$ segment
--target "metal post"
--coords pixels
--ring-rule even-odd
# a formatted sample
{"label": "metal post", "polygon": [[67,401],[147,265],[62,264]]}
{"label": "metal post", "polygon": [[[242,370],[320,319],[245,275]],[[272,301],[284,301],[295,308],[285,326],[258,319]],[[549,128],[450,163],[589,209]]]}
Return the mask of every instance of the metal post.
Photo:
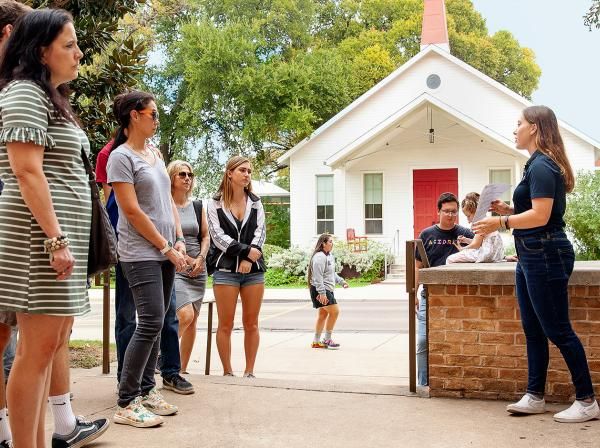
{"label": "metal post", "polygon": [[101,274],[104,278],[103,287],[103,317],[102,315],[103,323],[103,344],[102,367],[102,373],[106,374],[110,373],[110,331],[110,269]]}
{"label": "metal post", "polygon": [[211,352],[212,336],[213,308],[214,302],[212,301],[208,303],[208,313],[207,336],[206,354],[205,367],[205,375],[210,375]]}
{"label": "metal post", "polygon": [[415,242],[410,240],[406,242],[406,289],[409,299],[408,310],[409,316],[408,320],[409,324],[409,390],[416,394],[416,326],[415,305],[416,301],[415,266]]}

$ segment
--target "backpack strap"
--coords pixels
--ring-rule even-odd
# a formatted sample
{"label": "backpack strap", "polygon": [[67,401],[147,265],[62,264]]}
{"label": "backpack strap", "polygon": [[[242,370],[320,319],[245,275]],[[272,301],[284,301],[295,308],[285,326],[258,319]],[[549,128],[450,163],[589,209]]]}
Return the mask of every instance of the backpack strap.
{"label": "backpack strap", "polygon": [[194,200],[193,202],[193,206],[199,227],[199,232],[197,236],[199,243],[201,243],[202,237],[202,206],[202,201],[200,200]]}

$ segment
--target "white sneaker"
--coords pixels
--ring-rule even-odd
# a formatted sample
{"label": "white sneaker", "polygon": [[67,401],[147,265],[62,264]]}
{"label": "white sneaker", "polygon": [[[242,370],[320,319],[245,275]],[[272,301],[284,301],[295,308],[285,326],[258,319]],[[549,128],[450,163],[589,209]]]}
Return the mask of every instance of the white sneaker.
{"label": "white sneaker", "polygon": [[507,405],[506,409],[509,413],[518,414],[540,414],[546,412],[544,399],[536,399],[531,395],[527,393],[516,403],[511,404]]}
{"label": "white sneaker", "polygon": [[595,399],[592,403],[586,403],[582,401],[576,400],[569,408],[554,415],[554,420],[558,422],[569,423],[580,423],[595,419],[600,417],[600,409]]}

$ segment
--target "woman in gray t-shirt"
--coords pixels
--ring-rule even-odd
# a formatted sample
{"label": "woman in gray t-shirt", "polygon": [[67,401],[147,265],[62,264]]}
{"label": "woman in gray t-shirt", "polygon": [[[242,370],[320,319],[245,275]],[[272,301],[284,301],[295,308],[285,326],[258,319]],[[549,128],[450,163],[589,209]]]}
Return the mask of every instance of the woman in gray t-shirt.
{"label": "woman in gray t-shirt", "polygon": [[208,250],[210,241],[206,214],[201,201],[191,201],[190,198],[195,186],[194,173],[191,165],[187,162],[181,160],[171,161],[166,170],[171,180],[171,193],[179,214],[187,253],[188,271],[177,273],[175,277],[176,309],[179,325],[181,369],[182,373],[186,373],[196,337],[196,326],[201,304],[204,297],[207,277],[205,260]]}
{"label": "woman in gray t-shirt", "polygon": [[107,167],[108,182],[112,184],[119,209],[118,231],[119,235],[118,248],[121,265],[131,288],[138,317],[138,324],[125,353],[119,388],[118,408],[114,418],[115,423],[126,424],[136,427],[156,426],[163,423],[162,415],[173,415],[178,409],[164,400],[156,387],[154,374],[159,348],[160,334],[165,314],[170,302],[175,273],[186,269],[185,250],[178,214],[170,194],[170,181],[160,154],[145,142],[154,135],[158,125],[158,111],[152,95],[142,92],[134,91],[115,97],[113,110],[120,126],[109,157]]}

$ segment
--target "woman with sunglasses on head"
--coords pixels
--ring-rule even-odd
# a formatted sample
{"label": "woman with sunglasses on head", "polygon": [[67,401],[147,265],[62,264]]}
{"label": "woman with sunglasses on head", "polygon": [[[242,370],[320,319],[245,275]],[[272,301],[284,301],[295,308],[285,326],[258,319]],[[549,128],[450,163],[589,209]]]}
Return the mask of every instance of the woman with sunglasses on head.
{"label": "woman with sunglasses on head", "polygon": [[117,423],[126,424],[136,427],[149,427],[163,424],[162,415],[173,415],[178,411],[177,407],[167,403],[156,388],[154,374],[160,343],[160,334],[166,310],[169,306],[176,271],[186,270],[185,249],[178,214],[170,194],[170,181],[162,158],[146,141],[156,133],[158,125],[158,113],[153,95],[144,92],[133,91],[117,96],[114,101],[113,110],[119,126],[107,165],[108,182],[112,184],[119,209],[118,231],[119,235],[118,246],[120,261],[125,275],[130,285],[138,317],[138,324],[125,352],[119,387],[118,408],[113,420]]}
{"label": "woman with sunglasses on head", "polygon": [[260,198],[252,192],[251,177],[252,167],[249,159],[241,156],[234,156],[228,160],[218,192],[208,204],[208,221],[211,240],[211,248],[207,262],[209,269],[209,273],[213,274],[213,289],[217,306],[218,318],[217,345],[225,376],[234,376],[231,364],[231,336],[238,296],[242,302],[242,316],[244,331],[244,343],[246,362],[244,377],[254,378],[254,366],[259,343],[258,317],[264,292],[264,273],[266,268],[261,249],[266,239],[265,214]]}
{"label": "woman with sunglasses on head", "polygon": [[179,214],[187,253],[188,271],[177,273],[175,279],[176,310],[179,323],[180,353],[181,361],[181,373],[187,373],[187,369],[196,337],[196,325],[202,301],[204,297],[207,277],[205,261],[210,241],[206,213],[203,207],[202,201],[190,199],[195,187],[194,175],[192,167],[189,163],[181,160],[171,161],[167,168],[167,171],[171,180],[171,193]]}

